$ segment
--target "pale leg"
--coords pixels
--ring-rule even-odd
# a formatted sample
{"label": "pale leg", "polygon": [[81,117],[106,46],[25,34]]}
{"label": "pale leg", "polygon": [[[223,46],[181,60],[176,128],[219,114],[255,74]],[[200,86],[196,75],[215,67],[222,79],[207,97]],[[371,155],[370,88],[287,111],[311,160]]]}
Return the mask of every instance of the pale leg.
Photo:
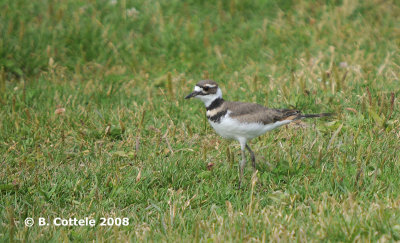
{"label": "pale leg", "polygon": [[241,147],[241,151],[242,159],[240,163],[239,169],[240,171],[239,184],[238,188],[240,189],[242,181],[244,170],[246,163],[245,151],[246,145],[246,140],[247,139],[241,138],[239,139],[238,139],[240,143]]}
{"label": "pale leg", "polygon": [[256,169],[255,155],[254,153],[250,148],[246,142],[246,147],[248,150],[251,156],[253,170],[255,171]]}

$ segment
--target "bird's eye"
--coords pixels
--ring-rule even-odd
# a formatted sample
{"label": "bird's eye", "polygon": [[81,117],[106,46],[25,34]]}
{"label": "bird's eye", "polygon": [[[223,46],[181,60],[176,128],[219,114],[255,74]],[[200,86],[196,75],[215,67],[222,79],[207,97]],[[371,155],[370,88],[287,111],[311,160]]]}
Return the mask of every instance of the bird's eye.
{"label": "bird's eye", "polygon": [[206,86],[204,87],[203,88],[204,91],[208,91],[209,89],[210,88]]}

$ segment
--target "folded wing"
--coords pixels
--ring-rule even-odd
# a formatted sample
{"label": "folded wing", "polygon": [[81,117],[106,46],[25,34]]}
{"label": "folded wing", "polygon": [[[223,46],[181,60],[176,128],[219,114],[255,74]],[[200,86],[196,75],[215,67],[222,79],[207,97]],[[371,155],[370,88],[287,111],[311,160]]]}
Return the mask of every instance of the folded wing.
{"label": "folded wing", "polygon": [[278,121],[287,120],[292,120],[296,119],[301,116],[301,112],[297,110],[289,109],[274,109],[265,107],[261,105],[252,103],[230,102],[225,102],[224,104],[229,111],[230,111],[229,116],[238,120],[241,122],[250,123],[255,123],[270,124],[274,123]]}

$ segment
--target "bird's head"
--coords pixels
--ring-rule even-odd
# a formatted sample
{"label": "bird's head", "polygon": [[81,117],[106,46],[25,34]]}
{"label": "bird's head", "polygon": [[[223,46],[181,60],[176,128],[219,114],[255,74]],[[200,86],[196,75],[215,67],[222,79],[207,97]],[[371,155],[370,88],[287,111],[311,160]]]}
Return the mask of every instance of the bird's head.
{"label": "bird's head", "polygon": [[222,98],[222,93],[220,88],[219,88],[217,83],[212,80],[203,80],[199,82],[198,82],[195,87],[193,92],[186,96],[185,99],[194,98],[192,97],[197,98],[203,101],[207,108],[213,101],[219,98]]}

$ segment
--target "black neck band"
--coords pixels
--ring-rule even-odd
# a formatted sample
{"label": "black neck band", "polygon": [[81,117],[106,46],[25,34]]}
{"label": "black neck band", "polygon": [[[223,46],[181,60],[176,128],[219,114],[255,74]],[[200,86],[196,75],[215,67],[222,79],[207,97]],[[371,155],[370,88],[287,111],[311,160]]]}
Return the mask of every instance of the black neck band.
{"label": "black neck band", "polygon": [[212,110],[220,106],[225,101],[221,98],[219,98],[215,99],[207,108],[206,106],[206,110]]}

